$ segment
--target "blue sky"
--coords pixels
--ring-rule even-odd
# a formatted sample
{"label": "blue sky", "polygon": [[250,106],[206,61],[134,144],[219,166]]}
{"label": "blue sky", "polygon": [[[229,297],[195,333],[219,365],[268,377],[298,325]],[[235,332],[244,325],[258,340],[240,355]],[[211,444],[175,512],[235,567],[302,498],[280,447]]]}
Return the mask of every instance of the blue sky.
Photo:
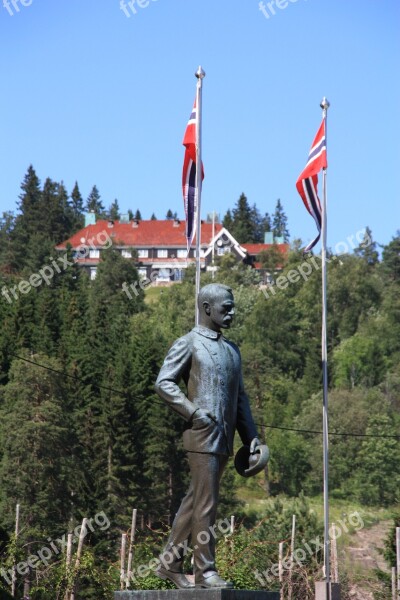
{"label": "blue sky", "polygon": [[183,158],[182,138],[195,96],[195,71],[200,63],[206,71],[203,95],[203,155],[206,177],[204,181],[202,215],[215,210],[223,216],[228,207],[233,207],[242,191],[263,212],[273,212],[279,197],[288,216],[291,239],[301,237],[305,243],[315,236],[315,226],[296,192],[295,181],[306,162],[308,151],[321,120],[319,104],[324,95],[332,102],[328,117],[328,244],[332,247],[369,225],[377,242],[388,243],[400,225],[400,209],[397,185],[400,160],[399,110],[400,4],[397,0],[279,0],[265,7],[266,16],[259,8],[259,0],[148,0],[135,0],[136,14],[127,6],[128,17],[120,7],[120,0],[18,0],[19,13],[11,2],[8,9],[0,3],[0,68],[3,89],[0,98],[0,210],[15,210],[21,182],[30,163],[41,179],[63,180],[70,193],[76,179],[85,198],[96,183],[106,207],[117,197],[122,211],[139,208],[144,219],[154,212],[162,219],[169,207],[184,217],[180,183]]}

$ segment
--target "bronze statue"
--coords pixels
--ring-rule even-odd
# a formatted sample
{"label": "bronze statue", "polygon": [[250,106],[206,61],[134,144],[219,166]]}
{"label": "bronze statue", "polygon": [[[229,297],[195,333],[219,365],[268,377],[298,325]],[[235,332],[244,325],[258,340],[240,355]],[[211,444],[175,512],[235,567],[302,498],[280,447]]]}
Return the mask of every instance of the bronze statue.
{"label": "bronze statue", "polygon": [[[168,353],[158,376],[155,388],[158,394],[178,413],[186,420],[187,427],[183,435],[183,444],[187,452],[191,475],[191,484],[175,517],[167,544],[160,558],[162,563],[157,572],[158,577],[172,581],[177,587],[186,589],[194,587],[182,572],[185,551],[190,542],[193,549],[195,585],[202,588],[232,588],[233,584],[222,579],[216,571],[215,558],[215,526],[220,480],[229,456],[233,454],[233,442],[236,429],[247,448],[248,454],[253,456],[265,447],[260,444],[242,379],[240,351],[237,346],[222,335],[221,330],[230,328],[234,313],[234,300],[231,288],[221,284],[210,284],[202,288],[198,296],[199,324],[186,335],[175,341]],[[248,469],[245,476],[259,471],[269,458],[261,452],[258,468]],[[182,379],[186,385],[187,394],[183,394],[178,384]]]}

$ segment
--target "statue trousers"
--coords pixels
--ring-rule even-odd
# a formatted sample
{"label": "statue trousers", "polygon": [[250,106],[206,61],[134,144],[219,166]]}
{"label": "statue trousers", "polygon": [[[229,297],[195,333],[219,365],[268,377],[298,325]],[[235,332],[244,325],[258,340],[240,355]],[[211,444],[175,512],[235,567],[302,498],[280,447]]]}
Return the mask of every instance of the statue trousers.
{"label": "statue trousers", "polygon": [[160,558],[163,564],[168,564],[168,570],[175,572],[182,572],[183,561],[189,546],[193,549],[194,568],[195,578],[199,580],[206,571],[215,571],[215,528],[213,529],[216,519],[220,480],[228,459],[227,455],[187,452],[191,475],[191,481],[189,489],[183,500],[174,520],[169,538],[163,553]]}

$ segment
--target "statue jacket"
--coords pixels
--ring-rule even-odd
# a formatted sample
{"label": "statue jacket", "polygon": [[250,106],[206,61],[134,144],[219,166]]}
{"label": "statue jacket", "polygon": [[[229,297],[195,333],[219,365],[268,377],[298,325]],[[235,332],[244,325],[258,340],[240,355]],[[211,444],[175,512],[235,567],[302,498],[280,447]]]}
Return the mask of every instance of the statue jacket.
{"label": "statue jacket", "polygon": [[[174,342],[167,355],[156,382],[155,388],[158,394],[179,414],[187,421],[187,428],[184,432],[183,441],[185,450],[193,452],[225,454],[232,455],[235,429],[239,434],[244,445],[248,445],[257,434],[256,428],[252,417],[248,398],[244,390],[242,377],[240,352],[237,346],[218,333],[202,326],[198,326],[184,336]],[[213,416],[213,421],[206,417],[196,417],[196,409],[203,409]],[[181,380],[186,384],[187,395],[178,387]]]}

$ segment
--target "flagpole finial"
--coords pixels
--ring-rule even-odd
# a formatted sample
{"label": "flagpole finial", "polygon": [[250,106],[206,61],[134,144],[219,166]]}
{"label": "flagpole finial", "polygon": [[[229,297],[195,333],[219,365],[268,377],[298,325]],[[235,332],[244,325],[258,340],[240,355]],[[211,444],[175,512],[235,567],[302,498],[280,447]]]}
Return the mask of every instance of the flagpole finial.
{"label": "flagpole finial", "polygon": [[326,97],[323,97],[322,102],[321,100],[320,106],[322,109],[326,111],[330,106],[330,104]]}
{"label": "flagpole finial", "polygon": [[199,66],[197,71],[196,71],[195,75],[197,79],[204,79],[204,78],[206,74],[204,70],[203,70],[201,66]]}

